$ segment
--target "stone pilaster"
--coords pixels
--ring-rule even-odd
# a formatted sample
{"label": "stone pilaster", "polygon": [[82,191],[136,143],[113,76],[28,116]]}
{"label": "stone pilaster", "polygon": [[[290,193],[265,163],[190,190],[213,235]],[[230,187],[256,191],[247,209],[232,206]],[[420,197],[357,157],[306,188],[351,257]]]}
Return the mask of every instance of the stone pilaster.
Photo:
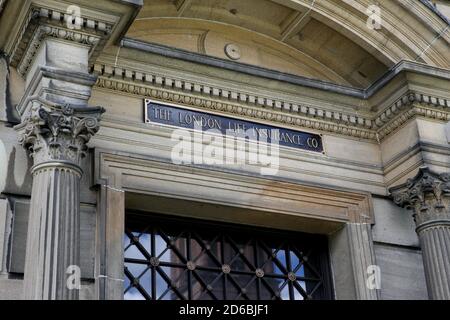
{"label": "stone pilaster", "polygon": [[87,149],[86,144],[89,140],[99,129],[99,119],[103,109],[98,107],[81,108],[77,107],[53,105],[41,99],[33,100],[30,115],[16,128],[20,133],[20,141],[34,159],[34,165],[32,169],[33,181],[30,210],[30,216],[27,243],[27,251],[25,265],[24,294],[26,299],[78,299],[78,290],[67,285],[69,276],[74,273],[68,266],[80,266],[80,212],[80,181],[82,174],[80,163]]}
{"label": "stone pilaster", "polygon": [[348,235],[352,266],[355,282],[356,296],[358,300],[378,300],[378,295],[377,288],[368,285],[368,271],[371,266],[375,266],[375,255],[373,247],[371,224],[367,223],[348,223],[346,227]]}
{"label": "stone pilaster", "polygon": [[394,202],[398,205],[413,210],[413,215],[416,225],[416,231],[419,237],[422,250],[426,280],[430,299],[440,299],[450,300],[450,174],[446,173],[439,174],[435,173],[425,167],[420,169],[416,177],[408,180],[405,184],[390,189],[394,198]]}

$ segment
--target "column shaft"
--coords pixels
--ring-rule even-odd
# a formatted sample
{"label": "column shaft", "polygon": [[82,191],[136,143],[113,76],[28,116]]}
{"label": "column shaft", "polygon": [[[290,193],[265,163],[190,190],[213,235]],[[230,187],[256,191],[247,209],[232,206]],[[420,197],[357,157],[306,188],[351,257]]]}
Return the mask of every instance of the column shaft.
{"label": "column shaft", "polygon": [[442,300],[450,300],[450,224],[447,226],[434,226],[423,229],[418,232],[421,245],[428,290],[431,299]]}
{"label": "column shaft", "polygon": [[79,266],[80,256],[79,245],[80,231],[79,226],[80,222],[79,203],[81,170],[76,166],[60,162],[51,162],[38,165],[33,172],[33,183],[29,222],[25,271],[26,276],[24,286],[26,299],[78,299],[78,290],[69,289],[67,285],[67,278],[70,274],[65,273],[70,265]]}

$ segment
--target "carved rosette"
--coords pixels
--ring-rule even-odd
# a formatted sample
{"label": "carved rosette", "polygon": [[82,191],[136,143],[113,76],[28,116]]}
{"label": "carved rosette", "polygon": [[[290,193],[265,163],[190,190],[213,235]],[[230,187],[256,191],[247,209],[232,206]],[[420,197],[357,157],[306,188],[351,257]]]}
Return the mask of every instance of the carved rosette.
{"label": "carved rosette", "polygon": [[104,109],[100,107],[73,107],[68,105],[60,106],[51,106],[39,103],[33,107],[29,116],[24,120],[20,130],[21,132],[19,140],[23,147],[30,151],[30,155],[34,158],[34,165],[51,161],[60,161],[69,162],[76,165],[80,165],[80,160],[86,155],[87,143],[90,139],[99,129],[99,121]]}
{"label": "carved rosette", "polygon": [[423,166],[415,178],[409,180],[403,185],[390,189],[395,203],[400,206],[413,210],[413,215],[417,228],[427,222],[450,220],[450,173],[443,173],[439,174],[432,172],[427,168]]}

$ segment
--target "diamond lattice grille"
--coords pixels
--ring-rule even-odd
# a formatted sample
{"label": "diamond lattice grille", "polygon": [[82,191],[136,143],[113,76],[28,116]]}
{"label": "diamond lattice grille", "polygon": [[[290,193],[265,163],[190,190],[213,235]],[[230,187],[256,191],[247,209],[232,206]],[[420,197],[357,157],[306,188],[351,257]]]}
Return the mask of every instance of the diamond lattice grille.
{"label": "diamond lattice grille", "polygon": [[128,214],[124,238],[125,276],[124,299],[172,300],[177,299],[186,300],[279,300],[330,299],[330,288],[326,238],[282,231],[239,227],[223,224],[217,224],[171,218]]}

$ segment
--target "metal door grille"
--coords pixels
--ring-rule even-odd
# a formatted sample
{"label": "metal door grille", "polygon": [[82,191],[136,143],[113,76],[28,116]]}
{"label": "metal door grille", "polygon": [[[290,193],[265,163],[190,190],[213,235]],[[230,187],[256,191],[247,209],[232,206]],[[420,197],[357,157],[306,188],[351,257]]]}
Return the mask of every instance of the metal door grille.
{"label": "metal door grille", "polygon": [[125,276],[124,299],[171,300],[281,300],[332,299],[328,263],[327,242],[325,237],[288,232],[254,228],[247,228],[224,224],[209,223],[150,215],[128,214],[126,221],[126,231],[124,236]]}

